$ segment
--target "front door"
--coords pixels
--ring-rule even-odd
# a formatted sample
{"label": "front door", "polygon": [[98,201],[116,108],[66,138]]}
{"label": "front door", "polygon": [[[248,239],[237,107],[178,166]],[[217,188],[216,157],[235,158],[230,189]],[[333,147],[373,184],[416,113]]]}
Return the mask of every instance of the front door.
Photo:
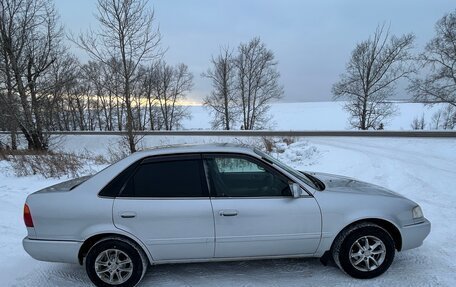
{"label": "front door", "polygon": [[116,227],[132,234],[138,238],[147,246],[154,260],[203,259],[212,258],[214,254],[214,229],[212,208],[209,198],[200,155],[156,157],[144,160],[129,179],[120,196],[115,199],[113,209],[113,216]]}
{"label": "front door", "polygon": [[321,232],[321,220],[319,208],[314,198],[309,196],[300,198],[293,198],[289,187],[289,180],[270,166],[252,157],[241,155],[219,154],[221,155],[207,154],[204,158],[204,164],[208,178],[214,214],[216,239],[215,254],[216,258],[294,255],[300,255],[313,254],[319,245]]}

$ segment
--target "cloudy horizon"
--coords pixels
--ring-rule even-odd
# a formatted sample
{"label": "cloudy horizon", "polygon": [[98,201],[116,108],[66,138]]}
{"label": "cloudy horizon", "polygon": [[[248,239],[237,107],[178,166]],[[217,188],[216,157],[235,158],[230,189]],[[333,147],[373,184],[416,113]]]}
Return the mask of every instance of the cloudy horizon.
{"label": "cloudy horizon", "polygon": [[[259,37],[275,54],[281,76],[280,82],[284,87],[284,102],[325,101],[332,100],[331,87],[343,72],[351,52],[357,43],[366,39],[373,33],[379,24],[385,24],[390,27],[391,34],[400,35],[411,32],[416,35],[415,52],[422,51],[425,45],[434,35],[434,25],[443,15],[454,10],[454,3],[448,0],[436,1],[391,1],[368,2],[360,0],[341,1],[333,0],[311,2],[294,0],[282,1],[243,0],[223,1],[199,0],[190,1],[168,0],[156,0],[149,3],[155,12],[156,22],[163,36],[162,47],[168,49],[164,57],[171,64],[186,63],[194,76],[194,87],[188,98],[188,103],[200,103],[202,98],[211,92],[210,80],[201,77],[201,73],[209,69],[211,57],[217,55],[221,46],[228,46],[234,49],[242,42],[246,42],[255,37]],[[63,0],[56,0],[56,7],[67,32],[75,33],[84,32],[90,27],[97,29],[96,12],[96,1],[90,0],[71,1]],[[394,98],[401,99],[409,97],[404,90],[406,83],[401,82]],[[75,54],[83,61],[89,59],[85,53],[68,43]]]}

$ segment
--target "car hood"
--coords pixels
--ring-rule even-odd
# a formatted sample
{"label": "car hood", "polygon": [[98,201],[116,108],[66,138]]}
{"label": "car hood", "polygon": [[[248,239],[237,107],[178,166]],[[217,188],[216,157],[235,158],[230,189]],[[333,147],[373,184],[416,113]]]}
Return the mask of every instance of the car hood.
{"label": "car hood", "polygon": [[81,177],[69,180],[47,187],[36,192],[36,193],[55,192],[60,192],[69,191],[73,189],[77,186],[89,179],[92,176],[83,176],[85,177]]}
{"label": "car hood", "polygon": [[372,184],[364,182],[351,178],[343,176],[331,174],[324,173],[308,172],[323,182],[325,186],[324,192],[354,193],[360,194],[373,195],[387,196],[392,197],[399,197],[404,198],[403,196],[390,190],[377,185]]}

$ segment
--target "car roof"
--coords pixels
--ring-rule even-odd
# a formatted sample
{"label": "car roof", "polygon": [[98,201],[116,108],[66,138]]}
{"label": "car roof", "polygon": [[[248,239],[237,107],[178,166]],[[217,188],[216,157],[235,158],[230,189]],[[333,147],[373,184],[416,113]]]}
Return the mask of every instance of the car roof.
{"label": "car roof", "polygon": [[207,152],[212,153],[234,153],[251,154],[255,154],[253,147],[246,145],[227,143],[212,143],[210,144],[186,144],[176,145],[162,146],[141,151],[137,152],[136,154],[141,157],[145,156],[164,155],[178,154],[189,153],[203,153]]}

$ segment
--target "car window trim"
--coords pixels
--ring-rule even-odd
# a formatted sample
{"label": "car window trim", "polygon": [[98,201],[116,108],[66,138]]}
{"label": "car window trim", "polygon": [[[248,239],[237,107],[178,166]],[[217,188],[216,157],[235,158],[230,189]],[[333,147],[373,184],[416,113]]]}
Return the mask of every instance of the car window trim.
{"label": "car window trim", "polygon": [[170,161],[191,160],[200,160],[201,158],[201,154],[199,153],[190,153],[186,154],[184,153],[182,154],[161,155],[160,155],[149,157],[142,159],[140,164],[143,165],[151,163],[164,162]]}
{"label": "car window trim", "polygon": [[[233,152],[204,152],[202,153],[185,153],[149,156],[139,159],[128,166],[106,184],[98,193],[98,197],[112,199],[120,198],[125,199],[153,199],[157,200],[166,199],[166,200],[173,199],[183,199],[187,198],[196,199],[214,198],[221,199],[249,199],[270,198],[272,197],[221,197],[213,196],[210,190],[210,183],[206,173],[206,168],[204,164],[204,157],[207,155],[227,155],[232,156],[245,157],[261,163],[267,167],[285,178],[290,182],[297,182],[282,171],[275,168],[265,160],[261,158],[258,158],[252,155]],[[200,175],[202,182],[203,193],[206,196],[198,197],[142,197],[120,196],[121,193],[125,187],[126,183],[130,180],[131,176],[135,173],[138,167],[143,163],[164,161],[165,159],[174,158],[187,158],[195,157],[194,158],[200,161]],[[133,166],[135,166],[129,173],[123,183],[121,189],[112,195],[100,195],[110,184],[120,176],[122,176],[124,171]],[[300,196],[304,198],[313,196],[307,189],[300,184],[305,191],[306,195]],[[271,198],[289,198],[289,196],[277,196]]]}
{"label": "car window trim", "polygon": [[[285,199],[293,200],[296,199],[292,196],[266,196],[256,197],[248,196],[250,197],[245,196],[247,197],[211,197],[211,200],[230,200],[255,199]],[[313,196],[309,195],[306,194],[306,195],[301,196],[301,198],[313,198]]]}

